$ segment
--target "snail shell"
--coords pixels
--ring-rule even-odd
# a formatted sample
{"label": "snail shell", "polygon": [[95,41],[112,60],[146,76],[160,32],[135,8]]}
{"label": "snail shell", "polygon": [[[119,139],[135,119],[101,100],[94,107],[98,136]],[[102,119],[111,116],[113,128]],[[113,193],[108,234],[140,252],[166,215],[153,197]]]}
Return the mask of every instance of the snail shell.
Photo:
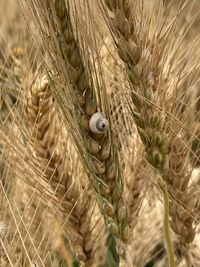
{"label": "snail shell", "polygon": [[109,123],[108,121],[103,114],[104,113],[98,112],[94,113],[90,119],[89,124],[90,130],[94,133],[99,134],[103,134],[107,131],[109,127]]}

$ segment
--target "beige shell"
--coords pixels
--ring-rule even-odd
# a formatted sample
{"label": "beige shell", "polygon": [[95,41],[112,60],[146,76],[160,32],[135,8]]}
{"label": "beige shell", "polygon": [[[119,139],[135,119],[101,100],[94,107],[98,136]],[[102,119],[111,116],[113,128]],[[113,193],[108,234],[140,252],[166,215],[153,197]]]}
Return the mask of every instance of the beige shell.
{"label": "beige shell", "polygon": [[104,113],[98,112],[94,113],[90,119],[89,124],[90,130],[94,133],[99,134],[103,134],[107,131],[109,127],[109,123],[108,121],[103,114]]}

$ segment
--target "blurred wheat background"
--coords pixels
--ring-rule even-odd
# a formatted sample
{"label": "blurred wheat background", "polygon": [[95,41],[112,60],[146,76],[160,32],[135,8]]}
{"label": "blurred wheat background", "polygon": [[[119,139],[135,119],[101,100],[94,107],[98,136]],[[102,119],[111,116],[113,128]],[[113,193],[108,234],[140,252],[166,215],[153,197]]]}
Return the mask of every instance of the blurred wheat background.
{"label": "blurred wheat background", "polygon": [[200,89],[200,0],[0,0],[0,267],[73,267],[77,266],[96,267],[200,267],[200,262],[200,175],[199,171]]}

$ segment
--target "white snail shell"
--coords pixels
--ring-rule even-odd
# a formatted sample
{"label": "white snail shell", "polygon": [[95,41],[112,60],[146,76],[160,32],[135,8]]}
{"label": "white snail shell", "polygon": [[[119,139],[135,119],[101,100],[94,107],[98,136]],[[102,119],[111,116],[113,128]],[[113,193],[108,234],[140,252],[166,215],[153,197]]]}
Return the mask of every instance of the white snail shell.
{"label": "white snail shell", "polygon": [[94,133],[99,134],[103,134],[107,131],[109,127],[109,123],[108,121],[103,114],[104,113],[98,112],[94,113],[90,119],[89,124],[90,130]]}

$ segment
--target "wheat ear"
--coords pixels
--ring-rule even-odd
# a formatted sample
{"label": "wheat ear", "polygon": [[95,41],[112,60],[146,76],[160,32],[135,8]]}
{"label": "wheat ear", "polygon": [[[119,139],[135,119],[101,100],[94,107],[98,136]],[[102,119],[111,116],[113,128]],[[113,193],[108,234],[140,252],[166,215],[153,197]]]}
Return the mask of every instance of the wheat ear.
{"label": "wheat ear", "polygon": [[62,144],[59,139],[63,137],[58,135],[58,131],[62,133],[62,129],[57,122],[56,111],[52,94],[49,83],[45,75],[37,75],[33,80],[29,88],[27,107],[27,114],[30,127],[33,132],[31,138],[33,148],[39,161],[44,173],[44,178],[51,186],[54,189],[56,196],[61,204],[64,216],[69,216],[66,228],[67,235],[75,252],[77,252],[79,259],[89,266],[89,261],[93,260],[92,250],[93,246],[93,241],[91,240],[90,217],[90,201],[85,194],[79,201],[79,195],[80,193],[77,187],[68,171],[69,169],[66,164],[65,157],[65,148],[63,149]]}
{"label": "wheat ear", "polygon": [[[150,66],[148,71],[148,65],[144,66],[142,54],[144,48],[140,44],[140,40],[137,33],[132,12],[134,4],[130,1],[122,1],[108,0],[104,2],[106,6],[113,15],[112,19],[108,16],[109,25],[115,36],[115,40],[119,55],[126,65],[130,82],[132,87],[132,101],[135,108],[132,112],[142,141],[146,148],[147,159],[151,165],[155,167],[159,172],[164,180],[167,184],[167,188],[165,187],[165,196],[169,190],[170,196],[182,203],[182,214],[184,213],[185,219],[181,221],[177,208],[177,204],[174,200],[170,201],[171,208],[170,213],[172,219],[171,226],[174,231],[179,235],[184,243],[192,242],[195,235],[195,230],[193,223],[192,215],[185,211],[185,206],[191,208],[191,198],[187,191],[187,187],[190,175],[190,169],[187,156],[187,149],[182,147],[184,137],[174,135],[173,130],[167,130],[164,125],[165,117],[161,112],[157,111],[155,107],[159,107],[162,102],[161,98],[161,90],[159,95],[156,91],[162,84],[160,76],[159,84],[154,77],[151,81],[152,74],[155,77],[159,71],[159,57],[153,59],[149,62],[154,62],[156,70]],[[176,139],[177,145],[176,158],[172,156],[173,152],[172,144]],[[187,163],[183,165],[183,157]],[[175,173],[182,174],[176,177]],[[178,161],[182,157],[182,163]],[[171,265],[174,266],[173,259]],[[182,171],[176,171],[177,168]],[[173,251],[170,255],[173,257]],[[171,244],[169,244],[170,249],[171,251]],[[166,239],[171,243],[170,239]],[[173,222],[176,222],[175,227]],[[145,44],[148,46],[148,42]]]}
{"label": "wheat ear", "polygon": [[[119,164],[117,157],[115,148],[111,144],[111,140],[112,133],[110,128],[105,134],[94,134],[89,127],[89,122],[92,116],[98,111],[102,111],[103,107],[97,99],[102,93],[99,88],[94,88],[94,84],[86,69],[81,56],[81,51],[77,42],[69,13],[69,3],[67,4],[62,0],[47,1],[43,8],[51,7],[47,15],[48,29],[56,29],[58,34],[56,36],[54,31],[50,31],[54,56],[57,54],[61,55],[60,59],[64,65],[60,62],[58,66],[59,70],[63,79],[67,78],[70,82],[65,90],[65,94],[69,94],[72,102],[68,103],[74,110],[73,115],[70,110],[71,118],[77,123],[76,130],[78,126],[79,130],[76,136],[74,132],[69,128],[75,140],[79,143],[78,148],[83,161],[87,168],[91,182],[95,189],[99,206],[106,223],[107,227],[111,233],[125,241],[128,239],[128,230],[126,210],[122,194],[123,186],[123,181],[120,173]],[[61,95],[58,96],[60,92],[57,89],[55,92],[61,102]],[[62,107],[62,111],[66,114],[66,108]]]}
{"label": "wheat ear", "polygon": [[[106,134],[99,139],[100,136],[95,136],[89,130],[89,135],[92,139],[95,145],[95,142],[99,147],[98,151],[90,149],[88,152],[95,158],[94,163],[96,169],[96,173],[99,175],[98,182],[94,180],[95,189],[100,195],[99,202],[101,210],[105,218],[108,227],[113,234],[117,236],[121,236],[122,240],[127,240],[126,213],[123,202],[122,193],[120,187],[121,187],[117,171],[117,165],[113,166],[114,163],[112,159],[112,155],[109,147],[110,143],[108,134]],[[63,1],[56,1],[61,4],[57,6],[57,14],[61,22],[62,29],[67,27],[69,31],[67,37],[63,31],[65,41],[71,39],[71,42],[67,44],[69,48],[73,48],[74,57],[76,58],[76,63],[71,60],[73,58],[67,57],[67,61],[70,66],[75,70],[77,64],[82,71],[79,76],[77,80],[71,80],[75,86],[75,88],[80,94],[85,95],[85,103],[83,107],[82,107],[83,128],[86,132],[85,133],[88,137],[88,129],[87,120],[89,121],[92,116],[97,110],[97,103],[94,89],[89,85],[89,81],[86,73],[79,53],[77,44],[73,36],[74,35],[72,29],[70,25],[70,20],[69,15]],[[68,22],[67,24],[64,22],[63,17]],[[88,83],[83,84],[82,81],[86,81]],[[115,191],[118,187],[119,192]],[[62,17],[60,15],[62,11]],[[114,170],[116,167],[116,173]],[[68,55],[64,54],[65,57]]]}

